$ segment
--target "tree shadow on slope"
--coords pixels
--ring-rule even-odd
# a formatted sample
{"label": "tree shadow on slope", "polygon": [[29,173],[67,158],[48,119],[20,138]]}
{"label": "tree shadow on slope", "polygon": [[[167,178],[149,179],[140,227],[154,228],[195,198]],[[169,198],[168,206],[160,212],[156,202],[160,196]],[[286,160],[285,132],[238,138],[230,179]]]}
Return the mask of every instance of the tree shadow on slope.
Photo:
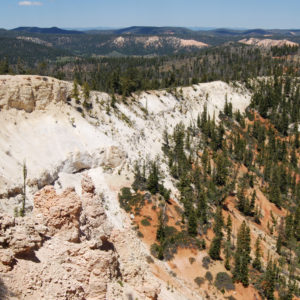
{"label": "tree shadow on slope", "polygon": [[4,283],[1,277],[0,278],[0,299],[3,300],[7,300],[12,298],[10,297],[16,297],[16,295],[8,290],[8,289]]}
{"label": "tree shadow on slope", "polygon": [[8,299],[8,290],[3,281],[1,277],[0,279],[0,299]]}

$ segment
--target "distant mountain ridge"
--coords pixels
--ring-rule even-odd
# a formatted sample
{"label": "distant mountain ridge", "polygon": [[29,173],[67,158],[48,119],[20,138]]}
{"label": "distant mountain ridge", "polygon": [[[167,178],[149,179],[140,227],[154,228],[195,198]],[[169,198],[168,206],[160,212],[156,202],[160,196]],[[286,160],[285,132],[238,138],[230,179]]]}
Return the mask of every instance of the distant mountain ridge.
{"label": "distant mountain ridge", "polygon": [[118,29],[113,31],[116,34],[140,34],[144,35],[163,34],[184,34],[192,32],[191,30],[183,27],[164,27],[144,26],[133,26],[131,27]]}
{"label": "distant mountain ridge", "polygon": [[84,34],[84,33],[79,31],[73,30],[66,30],[56,27],[47,28],[33,27],[19,27],[11,30],[13,31],[22,32],[33,33],[52,34]]}
{"label": "distant mountain ridge", "polygon": [[[71,28],[62,29],[57,27],[43,28],[30,26],[32,27],[20,27],[10,30],[0,29],[0,44],[3,45],[1,52],[4,57],[30,57],[30,61],[33,61],[35,55],[34,51],[38,51],[38,57],[47,59],[47,53],[51,52],[51,57],[55,58],[61,56],[95,55],[106,56],[143,56],[164,55],[188,53],[194,52],[206,47],[212,47],[224,45],[228,43],[238,44],[239,41],[244,40],[256,39],[263,40],[267,39],[272,40],[267,44],[273,44],[277,41],[288,41],[292,43],[300,44],[300,30],[296,29],[264,29],[224,28],[198,28],[197,30],[189,28],[166,26],[161,27],[157,26],[134,26],[123,28],[98,28],[82,30]],[[250,42],[249,46],[259,46]],[[19,51],[27,47],[25,52]],[[10,44],[10,48],[6,47]],[[38,50],[36,45],[39,45]]]}
{"label": "distant mountain ridge", "polygon": [[21,27],[15,28],[9,31],[12,31],[43,34],[71,34],[69,35],[78,34],[104,34],[127,35],[129,34],[134,35],[189,35],[197,33],[212,34],[218,36],[256,36],[278,35],[296,36],[300,35],[300,29],[262,29],[258,28],[254,29],[246,29],[224,28],[215,28],[193,27],[195,28],[179,27],[165,26],[161,27],[157,26],[130,26],[132,27],[118,28],[107,28],[103,27],[82,29],[74,30],[64,29],[56,27],[45,28],[37,27]]}

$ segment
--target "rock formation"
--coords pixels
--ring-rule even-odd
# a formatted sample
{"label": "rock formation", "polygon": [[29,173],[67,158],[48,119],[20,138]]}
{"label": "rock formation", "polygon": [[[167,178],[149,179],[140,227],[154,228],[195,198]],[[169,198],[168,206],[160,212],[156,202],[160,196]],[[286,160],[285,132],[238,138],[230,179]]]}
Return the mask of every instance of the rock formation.
{"label": "rock formation", "polygon": [[[140,254],[134,251],[137,247],[134,235],[129,241],[127,235],[121,232],[115,232],[111,238],[111,227],[107,219],[99,197],[95,193],[95,188],[89,176],[83,176],[82,181],[82,197],[77,196],[73,189],[69,189],[58,196],[52,187],[46,187],[37,193],[34,200],[35,205],[33,218],[17,218],[1,215],[0,232],[0,263],[1,271],[0,276],[9,287],[11,293],[23,299],[123,299],[124,291],[114,288],[114,286],[126,285],[128,290],[135,292],[142,299],[156,299],[159,292],[159,286],[139,258]],[[134,254],[136,261],[128,261],[126,253]],[[11,282],[5,281],[9,278],[14,278]],[[115,248],[114,242],[118,242]]]}
{"label": "rock formation", "polygon": [[[0,109],[17,108],[15,109],[24,110],[29,113],[36,109],[44,109],[50,103],[66,102],[68,93],[69,93],[72,86],[71,84],[68,86],[64,83],[53,78],[41,76],[26,76],[20,75],[18,76],[1,76],[0,83]],[[8,90],[7,86],[11,87]]]}
{"label": "rock formation", "polygon": [[[168,264],[155,260],[155,273],[147,260],[150,254],[148,246],[138,239],[129,217],[119,208],[118,193],[121,188],[132,184],[134,162],[162,156],[161,144],[163,131],[167,129],[171,132],[176,124],[181,121],[187,126],[202,112],[205,103],[209,114],[217,117],[220,110],[224,108],[225,94],[235,108],[243,111],[250,101],[250,93],[242,86],[230,86],[222,81],[179,88],[172,92],[162,91],[143,92],[128,99],[128,103],[117,102],[115,109],[108,114],[107,107],[111,100],[109,95],[98,92],[91,92],[90,100],[91,110],[84,110],[82,99],[76,102],[72,97],[72,83],[41,76],[0,76],[0,138],[3,142],[0,147],[0,296],[3,289],[9,299],[45,300],[74,299],[98,299],[119,300],[128,299],[163,300],[202,299],[201,293],[185,293],[191,289],[184,281],[172,278]],[[26,214],[24,218],[12,217],[14,209],[19,207],[22,196],[22,167],[25,159],[27,168]],[[165,184],[175,195],[175,189],[171,180],[166,176]],[[162,173],[166,168],[166,162],[161,162]],[[169,280],[174,284],[174,288],[169,288]],[[1,279],[5,288],[1,288]]]}
{"label": "rock formation", "polygon": [[291,46],[289,47],[299,46],[299,44],[285,39],[283,40],[265,39],[249,38],[251,39],[243,39],[238,42],[243,44],[250,45],[254,45],[259,47],[268,48],[276,46],[276,47]]}
{"label": "rock formation", "polygon": [[82,204],[80,199],[76,194],[74,189],[70,188],[65,191],[60,195],[57,195],[54,188],[51,186],[47,186],[40,191],[35,195],[34,202],[35,213],[40,217],[38,214],[41,213],[44,225],[47,227],[49,236],[52,236],[59,232],[63,238],[68,241],[73,242],[79,242],[79,217],[81,209]]}

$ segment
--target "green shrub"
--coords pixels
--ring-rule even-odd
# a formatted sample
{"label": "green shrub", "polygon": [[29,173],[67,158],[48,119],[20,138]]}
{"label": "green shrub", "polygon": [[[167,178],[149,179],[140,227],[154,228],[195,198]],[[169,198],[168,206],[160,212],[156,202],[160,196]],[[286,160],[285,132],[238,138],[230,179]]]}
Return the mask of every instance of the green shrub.
{"label": "green shrub", "polygon": [[197,244],[198,240],[193,238],[194,237],[190,237],[186,231],[178,232],[175,227],[167,226],[165,228],[165,234],[166,238],[163,244],[163,248],[164,258],[167,260],[171,260],[177,252],[178,247],[185,248],[198,248]]}
{"label": "green shrub", "polygon": [[138,231],[137,234],[137,235],[139,238],[143,238],[144,236],[142,232]]}
{"label": "green shrub", "polygon": [[148,256],[147,255],[146,260],[148,264],[153,264],[154,262],[153,258],[150,256]]}
{"label": "green shrub", "polygon": [[205,275],[205,279],[209,281],[210,282],[214,281],[213,280],[213,276],[211,272],[209,271],[207,271]]}
{"label": "green shrub", "polygon": [[119,280],[118,283],[121,287],[125,287],[124,286],[123,282]]}
{"label": "green shrub", "polygon": [[163,260],[164,259],[163,248],[162,246],[157,244],[158,243],[155,243],[151,245],[150,250],[151,254],[155,257],[161,260]]}
{"label": "green shrub", "polygon": [[141,222],[142,225],[145,226],[150,226],[151,225],[149,221],[147,220],[149,219],[143,219]]}
{"label": "green shrub", "polygon": [[236,300],[236,298],[232,296],[228,296],[230,297],[226,297],[226,299],[231,300]]}
{"label": "green shrub", "polygon": [[191,257],[189,259],[190,264],[192,264],[197,260],[195,258]]}
{"label": "green shrub", "polygon": [[173,277],[177,277],[177,275],[174,271],[170,271],[170,275]]}
{"label": "green shrub", "polygon": [[203,256],[202,262],[202,266],[206,269],[208,270],[209,268],[209,266],[211,262],[211,260],[209,256],[205,256],[204,258]]}
{"label": "green shrub", "polygon": [[123,187],[121,190],[121,194],[119,194],[119,200],[121,207],[125,209],[127,212],[130,211],[130,206],[129,204],[132,198],[132,194],[130,188],[126,187]]}
{"label": "green shrub", "polygon": [[194,280],[195,283],[200,287],[205,281],[205,279],[201,277],[196,277]]}
{"label": "green shrub", "polygon": [[131,209],[134,205],[135,207],[135,211],[137,214],[140,210],[140,208],[144,206],[144,200],[142,195],[138,193],[134,194],[131,193],[131,189],[127,187],[123,187],[120,192],[119,195],[119,201],[120,205],[126,212],[130,212]]}
{"label": "green shrub", "polygon": [[228,291],[236,289],[235,288],[232,279],[226,272],[219,272],[216,277],[214,285],[221,291],[223,289]]}

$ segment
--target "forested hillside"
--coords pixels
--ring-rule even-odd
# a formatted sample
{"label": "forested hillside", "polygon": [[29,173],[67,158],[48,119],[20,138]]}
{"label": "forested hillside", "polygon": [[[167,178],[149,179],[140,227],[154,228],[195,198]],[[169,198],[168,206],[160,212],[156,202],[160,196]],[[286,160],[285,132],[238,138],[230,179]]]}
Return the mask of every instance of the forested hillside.
{"label": "forested hillside", "polygon": [[[59,58],[58,55],[68,55],[51,49],[53,60],[44,59],[43,53],[50,48],[30,43],[37,49],[35,56],[37,59],[34,64],[30,64],[35,57],[30,54],[3,58],[1,62],[0,73],[21,74],[36,74],[52,76],[61,79],[72,81],[76,80],[80,84],[87,82],[90,89],[104,91],[110,93],[115,93],[126,96],[133,92],[150,89],[170,88],[178,86],[185,86],[201,82],[208,82],[216,80],[222,80],[227,82],[236,80],[246,82],[252,78],[284,74],[298,76],[300,71],[298,49],[286,47],[282,51],[280,57],[278,48],[274,47],[272,49],[266,50],[244,45],[230,45],[200,50],[196,53],[154,57],[127,57],[111,58],[105,57],[99,58],[89,57],[89,58],[66,56]],[[22,45],[28,45],[26,41],[17,41],[21,46],[15,48],[22,49]]]}
{"label": "forested hillside", "polygon": [[[299,160],[300,156],[299,121],[300,82],[296,77],[281,76],[252,81],[253,96],[250,105],[245,114],[234,112],[230,100],[226,98],[224,109],[219,116],[219,122],[209,116],[206,109],[187,127],[180,122],[175,128],[172,134],[164,133],[162,145],[164,156],[160,159],[168,163],[169,173],[179,191],[180,206],[172,213],[174,204],[170,197],[170,192],[164,186],[159,162],[155,161],[136,165],[135,180],[132,187],[137,193],[132,195],[129,189],[124,188],[119,196],[121,205],[126,211],[143,216],[137,224],[141,228],[152,226],[156,232],[151,249],[153,255],[161,260],[172,260],[180,248],[196,249],[196,251],[207,251],[210,256],[206,258],[209,271],[210,260],[220,261],[224,269],[232,273],[230,278],[227,272],[214,274],[216,287],[224,293],[235,289],[233,283],[240,283],[246,288],[252,285],[264,299],[291,299],[295,296],[300,298],[300,221],[300,181]],[[149,191],[154,199],[160,199],[158,207],[152,207],[153,211],[150,218],[146,208],[148,204],[141,195],[145,191]],[[194,278],[202,285],[211,275],[206,274],[204,278]],[[142,238],[148,230],[141,229]],[[237,235],[233,235],[233,227]]]}

